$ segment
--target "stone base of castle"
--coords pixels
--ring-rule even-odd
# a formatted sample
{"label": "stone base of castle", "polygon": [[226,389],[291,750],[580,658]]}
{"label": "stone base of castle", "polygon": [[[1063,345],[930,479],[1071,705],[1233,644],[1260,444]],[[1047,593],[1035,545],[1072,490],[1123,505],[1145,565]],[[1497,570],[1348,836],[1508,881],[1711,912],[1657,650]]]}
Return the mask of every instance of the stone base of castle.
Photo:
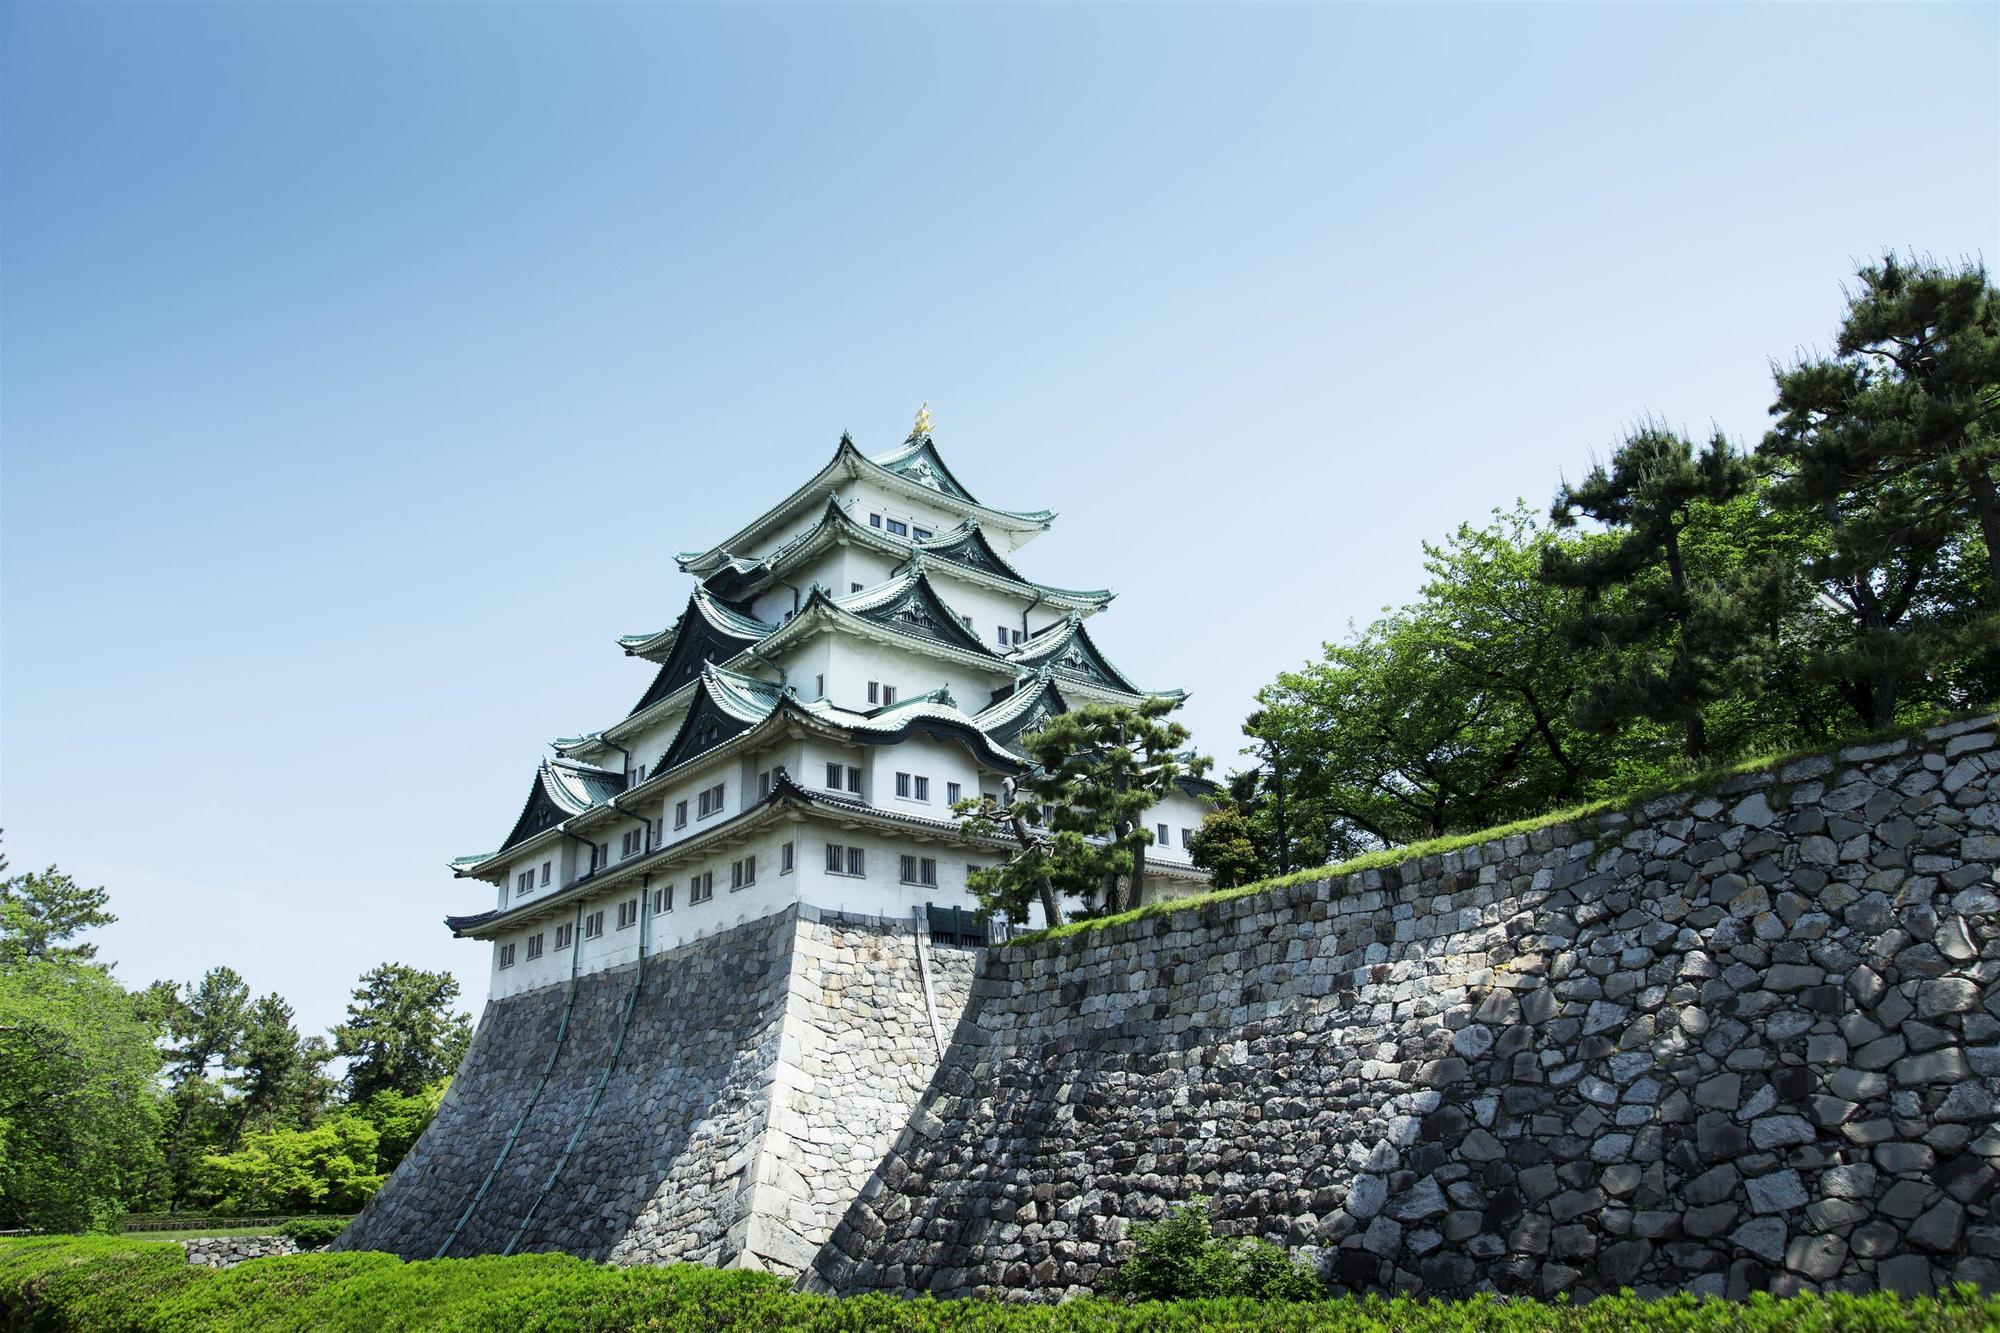
{"label": "stone base of castle", "polygon": [[952,1032],[969,989],[973,955],[921,944],[910,923],[833,917],[801,905],[631,966],[490,1002],[466,1060],[432,1126],[336,1247],[385,1250],[410,1258],[556,1250],[621,1263],[695,1262],[796,1272],[805,1268],[905,1121],[938,1064],[938,1034]]}

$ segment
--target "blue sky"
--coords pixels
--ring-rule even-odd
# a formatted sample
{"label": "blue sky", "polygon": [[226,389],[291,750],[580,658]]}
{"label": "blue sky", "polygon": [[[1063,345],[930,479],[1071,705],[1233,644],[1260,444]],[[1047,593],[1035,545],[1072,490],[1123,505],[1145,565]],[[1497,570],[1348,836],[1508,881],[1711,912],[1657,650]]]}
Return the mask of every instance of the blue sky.
{"label": "blue sky", "polygon": [[1229,761],[1256,688],[1419,584],[1419,543],[1524,495],[1536,505],[1642,413],[1754,440],[1768,402],[1768,358],[1828,339],[1853,262],[1889,246],[1992,259],[2000,243],[2000,10],[1993,6],[1150,6],[144,5],[15,3],[0,9],[0,810],[14,869],[53,861],[110,889],[122,921],[100,937],[129,985],[229,962],[319,1028],[336,1020],[355,975],[384,958],[455,969],[480,1001],[488,951],[448,939],[438,918],[488,898],[442,866],[505,835],[544,742],[621,716],[648,677],[611,640],[670,620],[686,596],[670,554],[712,543],[819,467],[845,428],[869,451],[895,445],[925,399],[954,470],[989,503],[1062,512],[1020,562],[1047,582],[1120,589],[1100,640],[1142,682],[1186,685],[1198,741]]}

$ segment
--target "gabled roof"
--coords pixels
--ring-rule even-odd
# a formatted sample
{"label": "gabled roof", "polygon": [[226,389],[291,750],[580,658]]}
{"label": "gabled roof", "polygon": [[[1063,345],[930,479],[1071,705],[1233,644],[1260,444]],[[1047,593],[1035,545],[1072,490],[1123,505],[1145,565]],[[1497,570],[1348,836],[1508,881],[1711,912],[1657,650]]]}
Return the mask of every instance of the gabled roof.
{"label": "gabled roof", "polygon": [[1160,694],[1164,697],[1184,697],[1184,691],[1155,692],[1141,689],[1111,663],[1094,644],[1080,616],[1073,612],[1063,620],[1044,628],[1007,654],[1009,660],[1025,668],[1047,667],[1058,675],[1101,689],[1136,695]]}
{"label": "gabled roof", "polygon": [[[542,761],[518,819],[499,849],[500,853],[586,810],[606,803],[625,789],[624,775],[562,759]],[[455,868],[471,858],[460,858],[452,863]]]}
{"label": "gabled roof", "polygon": [[768,635],[773,628],[697,587],[682,615],[671,630],[658,637],[666,639],[664,657],[628,645],[627,652],[661,662],[660,670],[628,715],[640,713],[701,674],[704,664],[726,662]]}
{"label": "gabled roof", "polygon": [[979,503],[949,470],[928,433],[910,435],[901,446],[886,453],[872,456],[870,461],[895,474],[943,494],[974,504]]}
{"label": "gabled roof", "polygon": [[928,577],[922,553],[915,555],[902,574],[873,589],[835,600],[842,609],[865,620],[890,627],[911,636],[927,639],[998,659],[943,600]]}
{"label": "gabled roof", "polygon": [[617,643],[629,655],[665,664],[685,631],[705,626],[709,632],[742,641],[753,642],[767,635],[773,627],[752,615],[747,608],[725,600],[703,585],[697,585],[687,606],[673,624],[661,631],[621,636]]}
{"label": "gabled roof", "polygon": [[708,751],[765,719],[785,695],[779,686],[711,664],[700,667],[700,686],[676,733],[653,771],[663,774]]}
{"label": "gabled roof", "polygon": [[1053,716],[1070,711],[1070,705],[1062,696],[1049,669],[1045,667],[1018,681],[1013,691],[995,702],[974,717],[973,723],[996,743],[1018,753],[1024,753],[1019,743],[1021,737],[1040,728]]}
{"label": "gabled roof", "polygon": [[[843,436],[832,459],[806,483],[729,538],[706,551],[684,552],[675,557],[682,570],[702,576],[715,572],[753,546],[772,529],[822,502],[844,480],[864,478],[892,493],[927,501],[965,516],[976,516],[993,527],[1023,534],[1023,539],[1048,527],[1056,515],[1051,511],[1010,511],[991,508],[969,498],[953,478],[951,492],[942,488],[941,463],[927,437],[924,442],[930,453],[911,451],[906,458],[902,450],[885,457],[897,458],[904,471],[897,471],[861,454],[848,436]],[[936,466],[921,470],[917,464],[935,459]]]}

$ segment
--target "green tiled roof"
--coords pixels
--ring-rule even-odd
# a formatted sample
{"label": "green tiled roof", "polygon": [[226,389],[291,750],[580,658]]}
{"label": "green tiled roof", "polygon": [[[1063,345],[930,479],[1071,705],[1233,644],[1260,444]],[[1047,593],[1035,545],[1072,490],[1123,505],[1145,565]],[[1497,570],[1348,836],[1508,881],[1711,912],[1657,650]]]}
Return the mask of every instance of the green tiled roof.
{"label": "green tiled roof", "polygon": [[627,716],[637,715],[699,676],[705,663],[729,661],[770,633],[775,628],[697,587],[673,629],[662,635],[663,651],[651,643],[643,650],[628,647],[627,651],[661,663],[659,671]]}
{"label": "green tiled roof", "polygon": [[[1007,653],[1008,659],[1026,668],[1048,667],[1059,675],[1104,689],[1135,695],[1155,694],[1137,686],[1105,657],[1092,640],[1080,616],[1072,612],[1067,618],[1037,632],[1025,642]],[[1183,697],[1182,691],[1168,691],[1162,697]]]}
{"label": "green tiled roof", "polygon": [[[942,533],[924,540],[904,540],[859,522],[842,504],[838,492],[830,492],[817,523],[759,561],[728,557],[703,576],[705,584],[719,594],[745,596],[840,540],[852,542],[906,561],[916,553],[945,563],[963,576],[970,575],[977,581],[1008,586],[1022,595],[1035,596],[1055,605],[1096,610],[1109,603],[1116,595],[1109,590],[1075,590],[1038,583],[1023,576],[985,535],[977,518],[972,516]],[[647,636],[630,636],[619,641],[630,650]]]}
{"label": "green tiled roof", "polygon": [[920,450],[906,448],[884,456],[896,459],[901,471],[862,455],[849,437],[843,436],[833,458],[806,483],[726,540],[705,551],[683,552],[675,558],[682,569],[703,576],[713,573],[777,525],[812,506],[838,487],[838,478],[868,478],[911,493],[928,495],[943,507],[996,524],[1026,531],[1046,529],[1056,516],[1051,510],[1012,511],[993,508],[974,501],[943,467],[927,437]]}

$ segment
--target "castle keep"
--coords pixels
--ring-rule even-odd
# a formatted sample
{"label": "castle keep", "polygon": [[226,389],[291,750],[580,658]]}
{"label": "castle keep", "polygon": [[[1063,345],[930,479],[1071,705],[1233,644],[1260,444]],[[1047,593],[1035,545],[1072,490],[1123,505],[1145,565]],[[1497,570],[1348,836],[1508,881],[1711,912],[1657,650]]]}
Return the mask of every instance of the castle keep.
{"label": "castle keep", "polygon": [[[420,1257],[558,1249],[620,1263],[691,1261],[793,1272],[818,1289],[1048,1299],[1092,1289],[1130,1250],[1132,1225],[1207,1195],[1223,1231],[1286,1243],[1351,1290],[1589,1295],[1625,1286],[1739,1296],[1758,1290],[2000,1288],[2000,795],[2000,728],[1988,717],[1800,759],[1638,805],[1387,867],[1187,906],[1070,935],[985,949],[963,876],[1008,851],[960,834],[945,806],[1020,772],[1017,738],[1074,700],[1141,698],[1083,628],[1110,596],[1028,583],[1010,555],[1051,516],[985,509],[949,475],[921,423],[900,450],[868,460],[845,441],[822,473],[720,547],[680,558],[701,581],[673,629],[624,641],[658,671],[630,717],[557,746],[500,851],[458,863],[497,900],[451,927],[494,948],[494,990],[470,1052],[432,1126],[338,1244]],[[1154,813],[1164,892],[1200,883],[1178,847],[1202,806],[1183,791]]]}
{"label": "castle keep", "polygon": [[[1086,625],[1114,596],[1032,582],[1012,559],[1055,515],[994,508],[976,501],[939,456],[926,411],[901,447],[870,459],[845,437],[819,472],[716,546],[677,557],[696,583],[672,626],[619,640],[654,673],[627,716],[599,730],[554,742],[499,850],[455,860],[456,874],[491,887],[485,910],[446,919],[453,933],[491,946],[491,997],[472,1050],[436,1123],[342,1242],[417,1257],[556,1248],[634,1263],[680,1259],[802,1270],[900,1126],[954,1029],[987,928],[966,885],[970,871],[1008,856],[1012,844],[966,835],[951,810],[960,798],[995,795],[1025,767],[1018,743],[1050,716],[1087,701],[1134,703],[1149,695],[1109,661]],[[1186,852],[1206,808],[1192,779],[1149,813],[1148,897],[1183,895],[1207,883]]]}

